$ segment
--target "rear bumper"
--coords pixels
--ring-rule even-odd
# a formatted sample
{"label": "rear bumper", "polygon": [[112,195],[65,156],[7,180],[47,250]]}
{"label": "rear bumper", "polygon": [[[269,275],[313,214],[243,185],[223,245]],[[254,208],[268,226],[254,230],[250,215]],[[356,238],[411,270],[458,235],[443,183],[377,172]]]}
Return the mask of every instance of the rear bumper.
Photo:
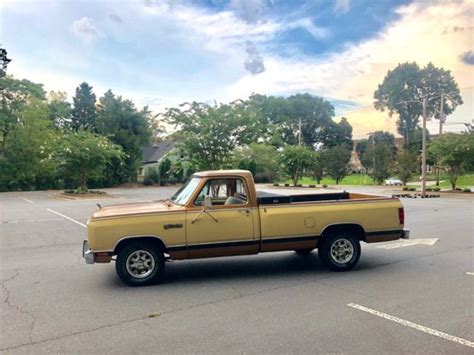
{"label": "rear bumper", "polygon": [[401,234],[401,239],[410,239],[410,230],[406,229],[404,229],[402,235]]}
{"label": "rear bumper", "polygon": [[367,232],[365,240],[367,243],[372,243],[392,241],[402,239],[410,239],[410,231],[407,229],[399,230],[391,230],[375,231]]}
{"label": "rear bumper", "polygon": [[91,251],[88,245],[88,241],[84,239],[83,244],[82,255],[85,260],[85,263],[88,264],[94,264],[94,254],[92,250]]}

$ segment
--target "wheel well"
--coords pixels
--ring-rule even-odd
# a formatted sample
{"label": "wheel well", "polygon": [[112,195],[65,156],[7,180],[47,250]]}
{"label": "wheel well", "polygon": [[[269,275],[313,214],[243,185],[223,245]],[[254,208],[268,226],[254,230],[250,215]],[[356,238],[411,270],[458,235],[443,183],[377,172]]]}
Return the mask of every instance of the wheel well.
{"label": "wheel well", "polygon": [[113,254],[116,255],[124,248],[131,243],[138,242],[142,242],[151,245],[155,247],[163,252],[166,252],[166,247],[163,242],[159,238],[150,236],[144,236],[142,237],[131,237],[123,239],[117,244],[114,250]]}
{"label": "wheel well", "polygon": [[347,224],[343,224],[333,225],[326,227],[323,231],[321,236],[323,239],[329,235],[330,235],[341,232],[349,232],[352,234],[357,236],[360,241],[365,241],[366,237],[365,231],[361,225],[357,224],[353,224],[349,223]]}

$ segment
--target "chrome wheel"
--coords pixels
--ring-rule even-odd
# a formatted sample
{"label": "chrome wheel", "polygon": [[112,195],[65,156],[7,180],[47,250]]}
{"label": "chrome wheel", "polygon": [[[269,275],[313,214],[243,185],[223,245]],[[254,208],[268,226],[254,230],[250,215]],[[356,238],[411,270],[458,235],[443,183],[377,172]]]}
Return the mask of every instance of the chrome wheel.
{"label": "chrome wheel", "polygon": [[334,241],[331,246],[330,251],[331,258],[338,264],[345,264],[349,262],[353,258],[354,254],[354,247],[352,243],[348,240],[344,238],[341,238]]}
{"label": "chrome wheel", "polygon": [[155,266],[155,260],[152,254],[145,250],[136,250],[130,254],[127,258],[126,263],[126,269],[129,274],[135,278],[139,278],[140,279],[148,277],[154,270]]}

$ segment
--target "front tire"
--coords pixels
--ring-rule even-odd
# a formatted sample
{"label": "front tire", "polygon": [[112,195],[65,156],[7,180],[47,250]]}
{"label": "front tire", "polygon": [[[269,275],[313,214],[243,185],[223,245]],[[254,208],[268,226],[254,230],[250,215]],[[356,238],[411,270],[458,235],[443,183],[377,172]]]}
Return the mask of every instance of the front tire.
{"label": "front tire", "polygon": [[160,280],[163,274],[165,266],[165,259],[162,251],[158,250],[152,245],[145,243],[135,242],[137,243],[131,243],[118,252],[116,263],[116,270],[119,277],[123,282],[130,286],[139,286],[152,284]]}
{"label": "front tire", "polygon": [[358,263],[361,253],[360,243],[357,237],[351,235],[347,232],[338,232],[323,238],[321,242],[322,242],[318,252],[321,260],[325,266],[334,271],[347,271],[353,268]]}

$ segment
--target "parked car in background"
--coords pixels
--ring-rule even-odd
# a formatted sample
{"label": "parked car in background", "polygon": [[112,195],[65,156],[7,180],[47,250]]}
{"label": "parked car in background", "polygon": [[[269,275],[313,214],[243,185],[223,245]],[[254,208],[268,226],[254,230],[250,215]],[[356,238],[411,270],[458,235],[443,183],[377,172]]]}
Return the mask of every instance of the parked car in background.
{"label": "parked car in background", "polygon": [[400,179],[393,177],[391,177],[385,180],[385,185],[392,185],[396,186],[397,185],[401,186],[402,185],[402,181]]}

